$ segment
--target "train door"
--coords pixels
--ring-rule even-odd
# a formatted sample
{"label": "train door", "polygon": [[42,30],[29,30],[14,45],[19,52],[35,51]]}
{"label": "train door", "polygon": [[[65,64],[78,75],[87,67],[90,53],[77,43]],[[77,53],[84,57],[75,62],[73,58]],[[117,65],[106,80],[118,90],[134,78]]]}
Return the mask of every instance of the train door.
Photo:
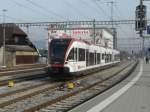
{"label": "train door", "polygon": [[85,60],[86,56],[86,52],[85,54],[86,50],[83,48],[78,48],[78,55],[77,68],[79,71],[85,69],[86,67],[86,58]]}
{"label": "train door", "polygon": [[86,67],[89,66],[89,50],[87,48],[86,53]]}
{"label": "train door", "polygon": [[75,72],[77,70],[77,66],[78,56],[78,49],[76,48],[74,48],[74,61],[75,59],[74,64]]}
{"label": "train door", "polygon": [[77,56],[77,48],[72,48],[68,56],[67,62],[68,60],[68,64],[70,67],[70,72],[72,72],[76,71],[76,66],[77,60],[76,62]]}
{"label": "train door", "polygon": [[97,54],[95,50],[94,52],[94,65],[98,64],[97,63]]}

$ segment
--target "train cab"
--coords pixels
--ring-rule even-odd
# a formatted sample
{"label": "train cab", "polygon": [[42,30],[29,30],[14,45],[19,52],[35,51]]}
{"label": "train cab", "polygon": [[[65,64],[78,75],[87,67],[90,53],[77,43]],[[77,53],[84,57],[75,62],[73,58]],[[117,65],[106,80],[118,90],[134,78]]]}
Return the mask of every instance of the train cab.
{"label": "train cab", "polygon": [[49,62],[49,67],[48,71],[49,70],[48,72],[52,73],[50,72],[56,73],[69,72],[69,68],[65,68],[64,65],[65,63],[66,53],[69,48],[69,47],[71,40],[70,38],[64,38],[60,39],[52,39],[49,45],[49,60],[48,58]]}

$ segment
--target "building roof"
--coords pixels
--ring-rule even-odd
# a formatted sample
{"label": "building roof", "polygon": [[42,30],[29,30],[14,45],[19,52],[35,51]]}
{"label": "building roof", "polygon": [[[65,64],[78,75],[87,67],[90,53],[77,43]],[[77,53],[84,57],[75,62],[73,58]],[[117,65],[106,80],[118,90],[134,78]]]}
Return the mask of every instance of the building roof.
{"label": "building roof", "polygon": [[[5,41],[6,39],[5,43],[8,48],[12,50],[23,50],[21,51],[26,50],[33,51],[37,51],[36,47],[33,44],[29,39],[27,36],[27,35],[20,27],[13,23],[6,23],[5,26]],[[0,24],[0,48],[3,44],[3,34],[4,24]],[[22,47],[25,46],[26,46],[26,47]],[[27,47],[28,46],[28,49]],[[13,48],[10,48],[11,47]]]}
{"label": "building roof", "polygon": [[[21,29],[13,23],[6,23],[5,26],[5,40],[7,41],[12,40],[14,36],[18,36],[19,38],[26,37],[27,37],[27,34]],[[3,42],[3,34],[4,24],[0,24],[0,48]]]}
{"label": "building roof", "polygon": [[6,49],[9,51],[21,51],[34,52],[35,50],[35,49],[29,46],[25,45],[6,45]]}

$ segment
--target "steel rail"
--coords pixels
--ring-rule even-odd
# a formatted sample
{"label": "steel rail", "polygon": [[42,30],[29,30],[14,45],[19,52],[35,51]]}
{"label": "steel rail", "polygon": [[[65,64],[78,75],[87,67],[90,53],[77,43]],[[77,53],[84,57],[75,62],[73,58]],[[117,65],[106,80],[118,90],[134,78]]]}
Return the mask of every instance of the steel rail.
{"label": "steel rail", "polygon": [[[11,104],[12,104],[12,101],[14,103],[25,99],[29,97],[34,96],[38,94],[43,93],[48,90],[53,89],[55,89],[59,87],[62,83],[60,83],[60,84],[52,86],[53,87],[43,88],[38,91],[24,95],[25,96],[18,97],[8,101],[0,103],[0,108],[2,108]],[[26,90],[28,89],[21,89],[23,90],[18,90],[15,92],[16,91],[8,93],[7,93],[0,95],[1,96],[6,96],[15,94]],[[79,80],[80,80],[87,77],[91,76],[91,74],[86,74],[88,75],[84,75],[80,77],[78,77],[72,80],[72,81]],[[32,87],[31,88],[33,91]],[[104,69],[106,69],[105,67]],[[93,71],[92,73],[94,73]]]}
{"label": "steel rail", "polygon": [[116,73],[111,75],[111,76],[99,81],[95,83],[85,87],[74,92],[69,93],[62,96],[60,96],[52,100],[46,102],[33,107],[25,110],[22,112],[34,112],[39,110],[48,106],[56,103],[66,99],[73,96],[78,94],[95,86],[104,82],[105,82],[105,81],[110,79],[118,74],[131,65],[130,63],[129,65],[128,65],[124,67],[120,70],[116,72]]}

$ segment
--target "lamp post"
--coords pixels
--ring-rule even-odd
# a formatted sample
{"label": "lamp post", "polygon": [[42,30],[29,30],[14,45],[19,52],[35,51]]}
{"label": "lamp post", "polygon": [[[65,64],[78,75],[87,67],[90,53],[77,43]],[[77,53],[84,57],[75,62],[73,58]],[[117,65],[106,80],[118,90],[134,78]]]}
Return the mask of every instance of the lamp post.
{"label": "lamp post", "polygon": [[3,66],[5,69],[6,65],[6,64],[5,60],[6,62],[5,57],[5,44],[6,46],[5,39],[6,41],[5,32],[5,12],[8,10],[4,9],[2,10],[3,14]]}

